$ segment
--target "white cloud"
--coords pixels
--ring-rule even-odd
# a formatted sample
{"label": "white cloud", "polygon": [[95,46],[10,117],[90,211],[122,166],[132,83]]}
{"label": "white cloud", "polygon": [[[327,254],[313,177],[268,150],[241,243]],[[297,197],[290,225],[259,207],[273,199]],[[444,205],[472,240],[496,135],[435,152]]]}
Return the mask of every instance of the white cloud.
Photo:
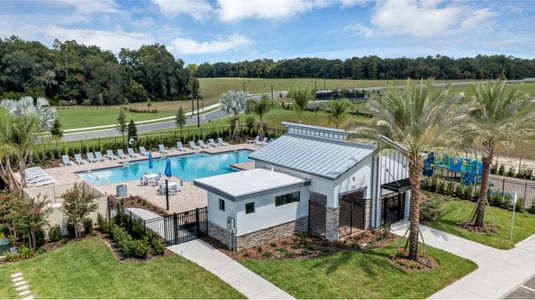
{"label": "white cloud", "polygon": [[199,20],[205,18],[208,14],[212,13],[213,9],[209,2],[206,0],[150,0],[158,6],[162,14],[169,16],[173,16],[179,13],[189,14],[194,18]]}
{"label": "white cloud", "polygon": [[94,45],[106,50],[110,50],[117,54],[122,48],[138,49],[142,44],[149,44],[154,42],[146,33],[132,32],[126,32],[122,30],[107,31],[105,30],[77,29],[71,29],[52,25],[43,27],[43,35],[48,38],[51,39],[57,38],[63,41],[68,40],[75,40],[79,43],[90,45]]}
{"label": "white cloud", "polygon": [[101,13],[115,13],[119,12],[118,5],[114,0],[44,0],[44,2],[48,2],[52,4],[66,5],[71,6],[75,8],[77,12],[84,14],[88,14],[100,12]]}
{"label": "white cloud", "polygon": [[359,24],[350,27],[363,36],[382,35],[392,35],[399,34],[424,38],[430,38],[446,34],[450,34],[457,31],[476,27],[486,21],[497,15],[486,8],[475,10],[471,7],[466,5],[462,2],[443,4],[443,0],[409,0],[405,1],[393,0],[384,0],[377,3],[370,19],[370,26]]}
{"label": "white cloud", "polygon": [[191,39],[185,38],[176,38],[171,41],[172,47],[175,53],[185,55],[196,54],[215,53],[228,51],[233,49],[247,45],[252,42],[248,38],[242,35],[237,34],[233,34],[223,38],[215,40],[203,42],[199,42]]}

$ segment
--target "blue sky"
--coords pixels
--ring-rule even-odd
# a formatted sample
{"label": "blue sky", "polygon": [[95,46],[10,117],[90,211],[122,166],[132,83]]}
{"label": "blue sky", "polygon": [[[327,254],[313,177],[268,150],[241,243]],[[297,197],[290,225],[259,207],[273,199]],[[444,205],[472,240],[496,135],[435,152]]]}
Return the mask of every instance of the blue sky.
{"label": "blue sky", "polygon": [[16,1],[2,0],[0,4],[0,37],[17,35],[25,39],[38,40],[51,47],[54,39],[65,40],[74,39],[85,44],[92,44],[117,53],[122,48],[138,48],[141,44],[162,43],[178,58],[190,63],[249,60],[259,58],[277,59],[299,57],[345,58],[354,56],[375,55],[383,57],[411,57],[441,54],[455,57],[472,56],[479,54],[503,54],[526,58],[535,58],[535,2],[531,0],[478,1],[460,0],[279,0],[85,0],[20,0]]}

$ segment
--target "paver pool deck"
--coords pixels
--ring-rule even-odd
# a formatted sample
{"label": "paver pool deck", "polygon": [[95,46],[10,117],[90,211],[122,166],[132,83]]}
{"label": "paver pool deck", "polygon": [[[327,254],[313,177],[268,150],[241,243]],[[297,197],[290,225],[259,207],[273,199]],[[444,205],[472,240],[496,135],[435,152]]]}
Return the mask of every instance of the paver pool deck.
{"label": "paver pool deck", "polygon": [[[532,236],[517,244],[515,248],[510,250],[500,250],[422,225],[420,228],[426,243],[433,247],[441,249],[473,261],[478,265],[478,269],[431,296],[432,299],[495,299],[502,298],[523,284],[535,271],[535,235]],[[407,221],[393,225],[392,232],[402,236],[406,231]]]}
{"label": "paver pool deck", "polygon": [[[81,172],[122,166],[125,162],[140,161],[148,159],[140,154],[135,158],[108,160],[101,162],[48,168],[44,170],[57,181],[56,185],[60,185],[71,184],[78,181],[84,181],[76,174]],[[194,186],[192,182],[183,181],[183,185],[177,194],[170,196],[170,212],[179,212],[191,210],[199,207],[203,207],[207,205],[207,191]],[[128,195],[139,196],[164,209],[166,208],[166,200],[165,195],[158,195],[158,186],[141,186],[138,180],[134,180],[120,183],[127,184]],[[196,150],[189,150],[184,152],[171,148],[165,156],[168,157],[172,156],[189,155],[196,153],[208,153],[213,154],[232,151],[245,150],[249,150],[253,151],[259,148],[253,144],[237,144]],[[94,186],[96,189],[105,194],[112,195],[116,194],[116,187],[119,183],[107,184],[109,185]],[[163,156],[156,150],[152,152],[155,160]],[[181,178],[171,177],[169,181],[179,183]],[[58,197],[62,193],[58,193]]]}

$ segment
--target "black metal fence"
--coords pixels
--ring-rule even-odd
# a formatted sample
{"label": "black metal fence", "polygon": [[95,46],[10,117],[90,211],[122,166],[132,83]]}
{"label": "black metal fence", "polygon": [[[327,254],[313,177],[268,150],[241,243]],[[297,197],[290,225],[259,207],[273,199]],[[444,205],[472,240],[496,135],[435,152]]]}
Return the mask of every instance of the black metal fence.
{"label": "black metal fence", "polygon": [[518,197],[523,199],[525,208],[531,208],[535,200],[535,182],[529,182],[525,180],[517,180],[510,178],[506,178],[491,176],[489,181],[491,196],[492,198],[492,193],[500,195],[502,198],[508,195],[512,198],[511,196],[516,193]]}
{"label": "black metal fence", "polygon": [[208,233],[207,207],[198,208],[197,209],[149,219],[143,218],[127,208],[114,198],[108,196],[108,218],[122,217],[128,219],[127,223],[131,232],[137,232],[145,236],[149,233],[160,237],[168,245],[173,245],[178,244],[196,239]]}

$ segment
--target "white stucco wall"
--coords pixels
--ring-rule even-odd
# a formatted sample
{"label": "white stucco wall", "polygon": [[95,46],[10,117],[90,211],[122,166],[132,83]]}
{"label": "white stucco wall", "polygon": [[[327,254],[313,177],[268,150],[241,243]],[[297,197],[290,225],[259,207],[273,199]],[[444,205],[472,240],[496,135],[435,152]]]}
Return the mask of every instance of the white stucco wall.
{"label": "white stucco wall", "polygon": [[[308,207],[309,193],[305,186],[297,188],[293,188],[248,199],[240,200],[235,203],[236,207],[237,235],[238,236],[257,231],[263,229],[282,224],[308,216]],[[288,194],[296,191],[300,191],[300,201],[279,206],[275,206],[275,196]],[[255,202],[255,213],[245,214],[245,204],[251,202]]]}
{"label": "white stucco wall", "polygon": [[[236,206],[234,202],[211,192],[208,192],[208,220],[213,223],[223,228],[227,229],[227,217],[231,216],[232,217],[236,218]],[[223,199],[225,202],[225,211],[219,210],[219,199]]]}

